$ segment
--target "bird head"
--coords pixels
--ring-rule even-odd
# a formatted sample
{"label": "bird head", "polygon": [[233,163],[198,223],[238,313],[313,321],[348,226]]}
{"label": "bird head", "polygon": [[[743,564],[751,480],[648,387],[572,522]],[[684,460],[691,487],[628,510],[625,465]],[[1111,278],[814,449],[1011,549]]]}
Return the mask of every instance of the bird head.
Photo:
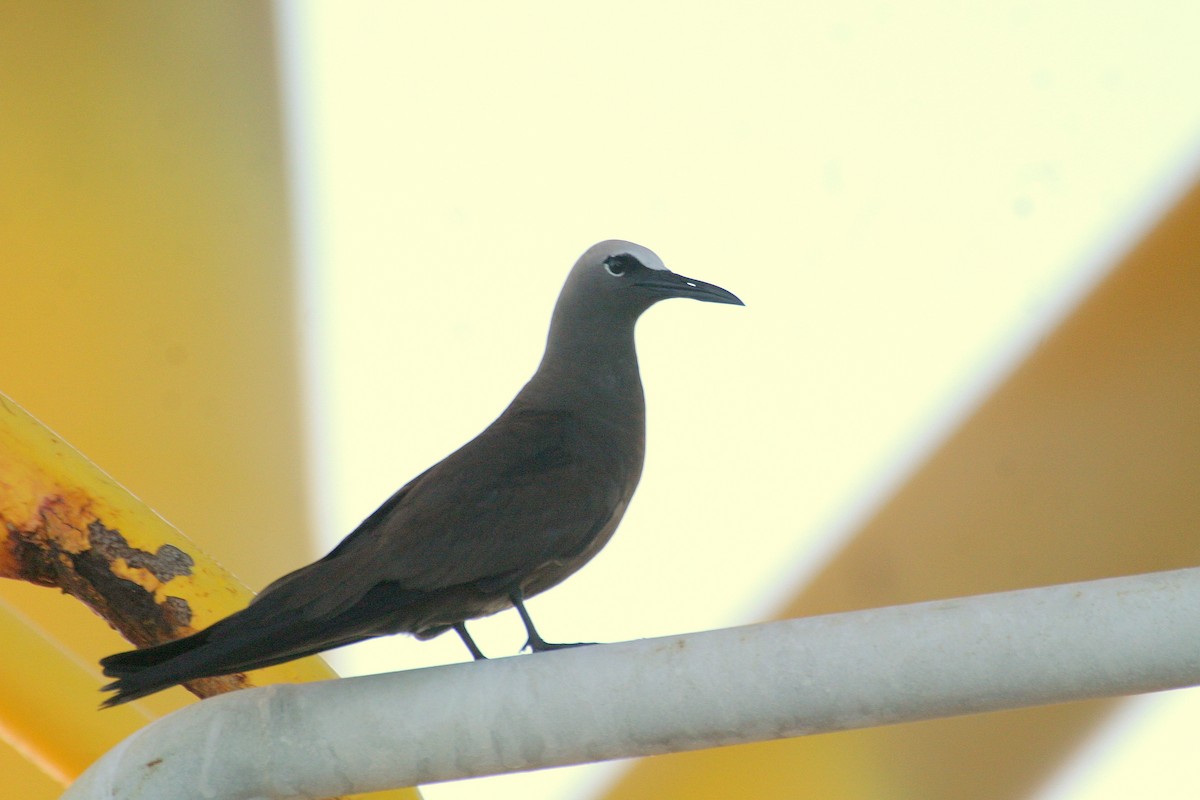
{"label": "bird head", "polygon": [[638,244],[620,240],[607,240],[592,246],[578,260],[568,279],[564,293],[587,298],[587,303],[627,309],[636,316],[660,300],[677,297],[724,304],[745,305],[738,297],[721,287],[677,274],[669,270],[654,252]]}
{"label": "bird head", "polygon": [[[555,306],[543,360],[530,386],[541,402],[551,395],[560,399],[566,394],[575,399],[616,392],[622,396],[627,408],[641,409],[643,403],[634,342],[634,327],[642,313],[660,300],[676,297],[743,306],[742,300],[723,288],[674,273],[649,249],[627,241],[607,240],[590,247],[573,266]],[[643,412],[629,411],[636,417]]]}

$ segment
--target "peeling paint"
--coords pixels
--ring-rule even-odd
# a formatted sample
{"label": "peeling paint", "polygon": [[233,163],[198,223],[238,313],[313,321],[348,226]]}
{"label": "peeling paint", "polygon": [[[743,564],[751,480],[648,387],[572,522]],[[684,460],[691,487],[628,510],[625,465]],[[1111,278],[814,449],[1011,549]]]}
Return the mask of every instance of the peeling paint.
{"label": "peeling paint", "polygon": [[[56,589],[82,602],[136,647],[143,647],[179,638],[246,605],[251,595],[248,590],[186,538],[77,451],[0,394],[0,576]],[[316,659],[307,659],[256,673],[256,681],[309,680],[333,677],[333,673]],[[250,682],[242,674],[195,680],[185,686],[200,698],[244,688]],[[54,751],[46,763],[61,763],[61,753]],[[71,642],[63,642],[64,652],[73,652]]]}
{"label": "peeling paint", "polygon": [[192,575],[194,559],[175,545],[164,544],[153,553],[130,546],[119,530],[106,526],[102,520],[83,517],[88,504],[60,495],[46,497],[38,504],[37,525],[31,529],[21,529],[10,522],[6,524],[11,577],[59,589],[85,603],[131,641],[140,646],[173,639],[191,632],[192,610],[184,599],[167,595],[165,585],[175,577]]}
{"label": "peeling paint", "polygon": [[[162,544],[155,553],[131,547],[118,530],[110,530],[97,520],[88,525],[90,546],[102,554],[111,562],[121,561],[127,569],[145,571],[154,577],[155,585],[165,583],[176,577],[191,575],[195,563],[192,557],[174,545]],[[145,586],[150,589],[155,587]]]}

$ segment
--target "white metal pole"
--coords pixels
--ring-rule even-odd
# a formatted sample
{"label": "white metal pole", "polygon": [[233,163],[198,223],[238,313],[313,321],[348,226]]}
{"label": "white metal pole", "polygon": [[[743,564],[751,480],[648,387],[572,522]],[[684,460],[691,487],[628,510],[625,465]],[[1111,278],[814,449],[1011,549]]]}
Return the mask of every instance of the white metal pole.
{"label": "white metal pole", "polygon": [[206,700],[153,723],[100,759],[64,794],[64,800],[317,798],[467,777],[748,742],[1079,699],[1131,694],[1200,684],[1200,568],[784,621],[709,632],[324,682],[251,689]]}

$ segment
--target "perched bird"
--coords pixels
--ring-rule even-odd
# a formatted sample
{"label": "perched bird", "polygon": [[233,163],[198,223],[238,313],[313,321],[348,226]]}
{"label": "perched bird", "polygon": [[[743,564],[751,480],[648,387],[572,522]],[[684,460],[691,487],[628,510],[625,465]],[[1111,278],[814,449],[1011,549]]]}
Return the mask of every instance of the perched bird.
{"label": "perched bird", "polygon": [[103,688],[116,692],[103,705],[116,705],[191,680],[269,666],[376,636],[404,632],[426,640],[454,628],[475,658],[483,658],[464,622],[515,606],[528,632],[527,646],[535,652],[573,645],[545,643],[525,608],[523,600],[554,586],[578,570],[608,542],[626,510],[640,478],[644,458],[645,407],[634,342],[635,322],[655,302],[672,296],[742,306],[740,299],[722,288],[672,273],[649,249],[626,241],[600,242],[585,252],[572,269],[554,308],[545,353],[536,372],[503,413],[477,437],[402,487],[326,556],[273,582],[244,609],[188,637],[160,645],[111,655],[100,662],[106,675],[117,679]]}

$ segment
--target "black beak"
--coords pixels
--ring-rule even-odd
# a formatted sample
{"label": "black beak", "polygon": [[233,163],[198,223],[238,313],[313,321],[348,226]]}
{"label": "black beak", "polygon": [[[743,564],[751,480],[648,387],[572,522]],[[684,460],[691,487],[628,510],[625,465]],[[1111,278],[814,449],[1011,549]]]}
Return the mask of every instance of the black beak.
{"label": "black beak", "polygon": [[636,285],[664,299],[674,297],[690,298],[701,301],[744,306],[743,302],[732,293],[718,286],[682,276],[666,270],[654,270],[637,281]]}

